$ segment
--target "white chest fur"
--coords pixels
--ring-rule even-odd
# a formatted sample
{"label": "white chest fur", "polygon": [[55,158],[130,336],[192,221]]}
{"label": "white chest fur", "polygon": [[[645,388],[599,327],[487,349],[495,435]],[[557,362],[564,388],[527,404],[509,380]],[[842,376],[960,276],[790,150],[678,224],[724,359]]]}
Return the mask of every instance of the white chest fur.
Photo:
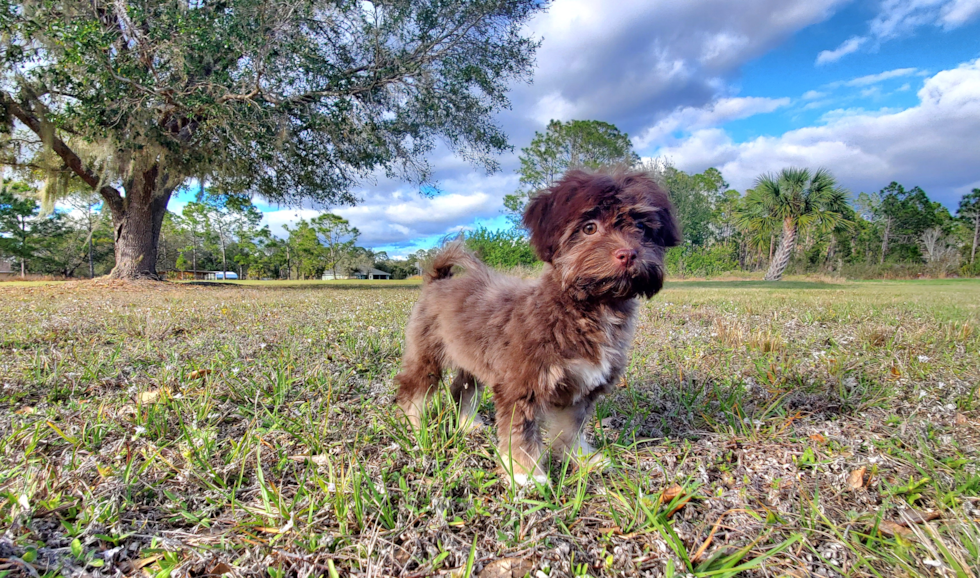
{"label": "white chest fur", "polygon": [[608,380],[612,371],[611,352],[605,346],[602,350],[599,361],[596,363],[583,359],[574,360],[568,363],[566,374],[573,379],[586,391],[590,391],[605,384]]}
{"label": "white chest fur", "polygon": [[610,314],[605,319],[605,344],[601,347],[599,359],[595,362],[584,359],[571,360],[566,367],[566,375],[577,382],[583,394],[607,384],[614,376],[613,374],[621,371],[626,361],[627,352],[634,333],[634,314],[621,317]]}

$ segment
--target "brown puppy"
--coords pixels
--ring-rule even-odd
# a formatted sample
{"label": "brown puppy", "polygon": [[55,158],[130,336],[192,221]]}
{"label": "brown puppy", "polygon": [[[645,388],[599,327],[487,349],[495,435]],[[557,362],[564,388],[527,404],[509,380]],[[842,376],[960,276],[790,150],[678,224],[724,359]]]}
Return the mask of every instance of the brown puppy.
{"label": "brown puppy", "polygon": [[[626,365],[640,296],[651,297],[663,287],[665,249],[680,243],[680,232],[667,194],[646,174],[639,172],[589,172],[574,170],[530,201],[523,219],[533,247],[545,265],[542,276],[533,282],[505,276],[490,269],[458,243],[450,244],[434,258],[406,330],[406,342],[396,401],[414,428],[419,428],[424,407],[447,367],[457,371],[450,390],[460,408],[461,422],[479,424],[477,383],[490,386],[495,404],[499,449],[504,465],[518,483],[547,480],[539,463],[546,444],[561,455],[587,460],[595,454],[581,433],[598,397],[619,380]],[[453,266],[463,267],[465,274],[452,276]]]}

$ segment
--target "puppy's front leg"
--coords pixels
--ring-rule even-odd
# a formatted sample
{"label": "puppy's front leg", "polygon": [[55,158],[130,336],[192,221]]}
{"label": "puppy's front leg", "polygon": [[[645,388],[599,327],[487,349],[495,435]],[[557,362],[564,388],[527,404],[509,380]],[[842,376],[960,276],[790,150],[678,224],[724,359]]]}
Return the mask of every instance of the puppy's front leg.
{"label": "puppy's front leg", "polygon": [[531,482],[546,483],[548,478],[539,465],[542,451],[539,426],[536,420],[536,410],[534,402],[527,398],[509,399],[498,393],[507,389],[503,387],[494,387],[499,452],[505,469],[517,485],[524,485]]}
{"label": "puppy's front leg", "polygon": [[593,414],[594,404],[590,401],[582,401],[566,407],[553,407],[549,409],[546,421],[547,425],[546,443],[551,444],[553,452],[557,455],[572,458],[578,465],[590,468],[594,467],[605,468],[608,464],[608,460],[586,440],[584,433],[584,426],[586,422]]}

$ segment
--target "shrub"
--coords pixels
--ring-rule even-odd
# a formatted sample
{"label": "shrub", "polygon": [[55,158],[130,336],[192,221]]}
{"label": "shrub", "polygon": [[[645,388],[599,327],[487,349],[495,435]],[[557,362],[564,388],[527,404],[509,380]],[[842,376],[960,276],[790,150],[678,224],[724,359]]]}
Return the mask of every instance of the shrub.
{"label": "shrub", "polygon": [[717,244],[708,247],[688,245],[671,248],[667,253],[665,258],[668,275],[681,277],[692,276],[705,277],[735,271],[739,269],[736,251],[734,247],[721,244]]}
{"label": "shrub", "polygon": [[491,266],[508,268],[533,265],[537,262],[537,258],[526,237],[523,233],[515,229],[491,231],[483,226],[466,234],[465,238],[466,246],[473,251],[486,263]]}

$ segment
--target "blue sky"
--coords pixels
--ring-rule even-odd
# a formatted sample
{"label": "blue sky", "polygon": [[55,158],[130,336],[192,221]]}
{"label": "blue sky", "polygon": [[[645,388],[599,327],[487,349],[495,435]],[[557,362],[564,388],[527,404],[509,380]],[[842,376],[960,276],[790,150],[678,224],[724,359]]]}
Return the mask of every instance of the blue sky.
{"label": "blue sky", "polygon": [[[496,117],[509,136],[516,153],[501,156],[502,171],[489,176],[438,146],[431,156],[439,193],[423,196],[416,187],[381,176],[358,188],[359,206],[285,208],[261,205],[274,232],[281,232],[282,225],[329,209],[345,217],[361,230],[360,244],[400,256],[435,244],[445,236],[473,226],[505,227],[501,199],[517,187],[517,154],[549,120],[593,119],[611,122],[630,135],[641,157],[666,157],[681,169],[698,172],[714,165],[734,188],[745,191],[759,174],[789,166],[828,167],[851,192],[877,191],[893,180],[923,189],[953,210],[963,193],[980,186],[980,0],[755,0],[617,1],[615,10],[599,0],[557,0],[529,25],[528,33],[543,40],[533,83],[513,86],[511,108]],[[177,212],[190,195],[182,195],[170,204]]]}

